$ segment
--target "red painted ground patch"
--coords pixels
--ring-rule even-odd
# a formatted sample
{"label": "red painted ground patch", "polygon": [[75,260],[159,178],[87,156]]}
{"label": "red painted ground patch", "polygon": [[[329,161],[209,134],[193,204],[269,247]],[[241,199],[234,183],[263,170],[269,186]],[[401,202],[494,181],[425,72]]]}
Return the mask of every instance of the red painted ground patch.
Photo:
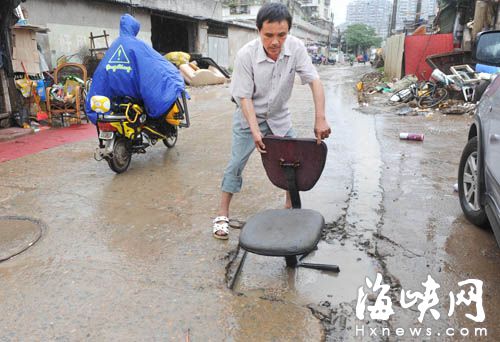
{"label": "red painted ground patch", "polygon": [[48,149],[69,143],[76,142],[93,138],[97,139],[96,127],[92,124],[83,124],[81,125],[75,125],[64,128],[58,128],[42,130],[37,133],[25,136],[12,140],[4,142],[0,142],[0,163],[10,160],[22,157],[26,155],[37,153],[43,150]]}

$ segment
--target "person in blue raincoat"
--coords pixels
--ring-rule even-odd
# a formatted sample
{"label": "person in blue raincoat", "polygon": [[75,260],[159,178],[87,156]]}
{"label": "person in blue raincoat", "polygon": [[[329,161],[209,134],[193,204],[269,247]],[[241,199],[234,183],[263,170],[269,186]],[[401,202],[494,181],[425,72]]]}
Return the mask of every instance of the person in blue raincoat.
{"label": "person in blue raincoat", "polygon": [[90,89],[86,99],[86,111],[90,120],[95,124],[98,115],[91,109],[90,102],[91,97],[95,95],[105,96],[111,99],[118,96],[128,96],[143,101],[148,115],[154,118],[161,116],[172,106],[185,89],[185,84],[183,78],[177,68],[151,47],[136,37],[140,28],[140,24],[132,15],[126,14],[121,17],[120,24],[120,36],[112,43],[105,56],[95,71]]}

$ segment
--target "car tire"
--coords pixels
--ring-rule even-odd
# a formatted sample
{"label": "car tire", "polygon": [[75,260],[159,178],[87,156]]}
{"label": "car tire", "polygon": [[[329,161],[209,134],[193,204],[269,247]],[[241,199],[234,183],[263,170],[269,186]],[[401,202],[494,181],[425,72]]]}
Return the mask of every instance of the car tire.
{"label": "car tire", "polygon": [[479,170],[477,166],[478,156],[478,141],[477,137],[474,137],[468,141],[462,153],[462,154],[459,166],[458,183],[458,188],[460,204],[466,218],[472,223],[483,228],[488,225],[488,221],[484,206],[481,203],[481,198],[479,182],[479,175],[482,175],[483,170]]}

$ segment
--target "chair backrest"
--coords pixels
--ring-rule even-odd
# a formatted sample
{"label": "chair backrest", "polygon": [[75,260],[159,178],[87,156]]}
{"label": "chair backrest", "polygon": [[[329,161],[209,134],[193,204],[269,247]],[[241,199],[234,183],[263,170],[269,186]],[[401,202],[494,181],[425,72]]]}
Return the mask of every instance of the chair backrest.
{"label": "chair backrest", "polygon": [[322,173],[325,164],[327,153],[327,145],[323,142],[318,145],[315,139],[285,138],[273,136],[267,136],[263,138],[267,153],[261,154],[264,167],[268,177],[274,185],[282,189],[290,191],[295,190],[290,188],[286,170],[294,169],[296,191],[305,191],[309,190],[315,185]]}
{"label": "chair backrest", "polygon": [[61,81],[61,77],[62,77],[70,75],[74,75],[80,77],[84,82],[84,84],[87,80],[87,71],[84,65],[83,64],[75,63],[65,63],[60,65],[55,68],[54,73],[54,79],[55,83],[57,83]]}

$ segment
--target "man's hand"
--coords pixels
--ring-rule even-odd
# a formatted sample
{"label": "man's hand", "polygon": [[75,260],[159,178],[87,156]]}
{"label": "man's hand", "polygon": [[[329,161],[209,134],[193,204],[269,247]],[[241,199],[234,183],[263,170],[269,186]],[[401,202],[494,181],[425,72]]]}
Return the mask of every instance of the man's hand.
{"label": "man's hand", "polygon": [[324,90],[321,81],[318,79],[311,81],[310,86],[313,94],[313,98],[315,106],[315,118],[314,133],[317,140],[317,144],[320,144],[322,140],[328,138],[331,132],[330,126],[328,124],[325,117],[325,101]]}
{"label": "man's hand", "polygon": [[259,132],[255,133],[252,133],[252,134],[256,148],[260,153],[266,153],[268,152],[264,149],[266,148],[264,144],[262,139],[262,135],[259,130]]}
{"label": "man's hand", "polygon": [[320,144],[322,140],[328,138],[331,133],[331,129],[326,120],[327,119],[321,118],[323,119],[317,119],[315,123],[314,132],[315,136],[317,140],[317,144]]}

